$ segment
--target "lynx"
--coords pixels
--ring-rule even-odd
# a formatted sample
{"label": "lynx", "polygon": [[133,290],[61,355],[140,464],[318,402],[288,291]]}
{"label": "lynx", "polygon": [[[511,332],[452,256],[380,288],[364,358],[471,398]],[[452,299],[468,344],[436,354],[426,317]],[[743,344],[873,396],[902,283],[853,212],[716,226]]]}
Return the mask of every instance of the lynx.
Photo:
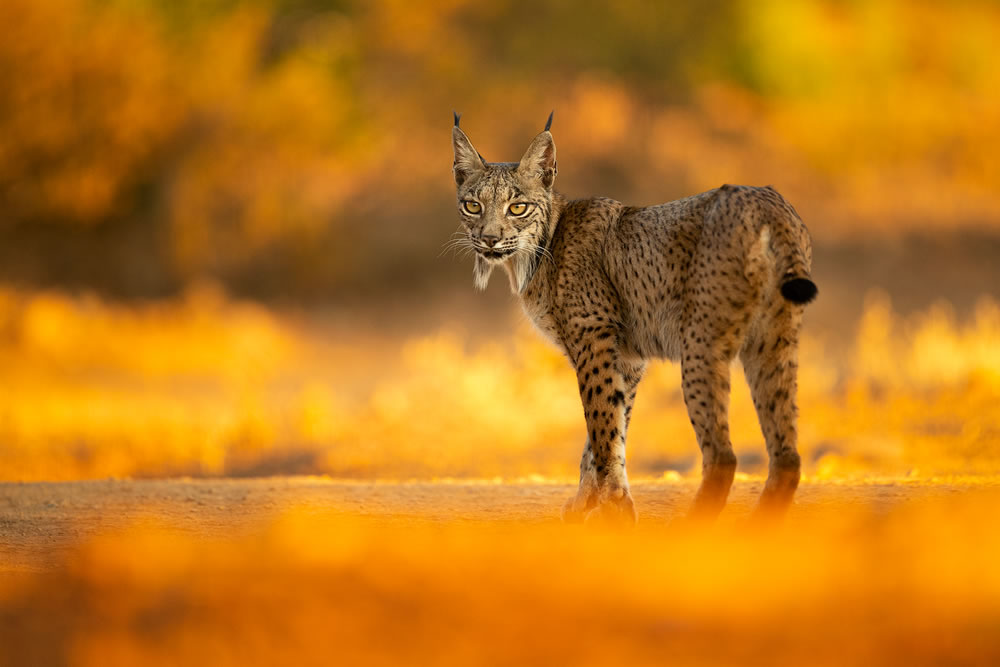
{"label": "lynx", "polygon": [[649,359],[665,359],[681,363],[683,396],[702,456],[702,480],[688,516],[710,520],[724,508],[738,463],[728,435],[729,364],[739,354],[766,442],[770,470],[754,516],[781,516],[791,502],[801,476],[796,427],[797,347],[803,309],[818,293],[811,277],[811,243],[808,231],[792,206],[773,187],[724,186],[665,204],[638,208],[602,196],[570,201],[553,189],[557,168],[555,143],[550,132],[552,116],[517,163],[489,163],[478,153],[460,126],[457,112],[452,133],[461,245],[474,250],[474,283],[484,290],[494,269],[502,267],[531,322],[566,354],[576,372],[588,435],[580,465],[579,490],[562,508],[564,521],[601,520],[631,524],[637,519],[626,473],[625,441],[637,388]]}

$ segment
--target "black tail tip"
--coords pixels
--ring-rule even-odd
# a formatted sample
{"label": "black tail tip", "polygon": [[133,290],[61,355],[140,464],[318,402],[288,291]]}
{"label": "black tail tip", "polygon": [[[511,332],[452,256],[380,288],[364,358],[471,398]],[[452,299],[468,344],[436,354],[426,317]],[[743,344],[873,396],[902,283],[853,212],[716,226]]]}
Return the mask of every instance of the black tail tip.
{"label": "black tail tip", "polygon": [[781,292],[783,297],[789,301],[798,304],[806,304],[814,300],[818,292],[817,286],[810,279],[798,277],[790,279],[784,282],[781,286]]}

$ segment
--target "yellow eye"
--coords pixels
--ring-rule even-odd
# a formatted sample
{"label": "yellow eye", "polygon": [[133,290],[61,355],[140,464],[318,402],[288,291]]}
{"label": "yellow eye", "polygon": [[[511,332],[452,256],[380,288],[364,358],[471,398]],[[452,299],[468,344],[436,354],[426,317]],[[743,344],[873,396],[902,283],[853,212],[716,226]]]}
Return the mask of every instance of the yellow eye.
{"label": "yellow eye", "polygon": [[479,214],[482,209],[481,205],[477,202],[471,201],[465,201],[463,204],[465,211],[471,214]]}
{"label": "yellow eye", "polygon": [[524,203],[516,203],[510,205],[508,211],[511,215],[518,216],[523,215],[527,211],[528,205]]}

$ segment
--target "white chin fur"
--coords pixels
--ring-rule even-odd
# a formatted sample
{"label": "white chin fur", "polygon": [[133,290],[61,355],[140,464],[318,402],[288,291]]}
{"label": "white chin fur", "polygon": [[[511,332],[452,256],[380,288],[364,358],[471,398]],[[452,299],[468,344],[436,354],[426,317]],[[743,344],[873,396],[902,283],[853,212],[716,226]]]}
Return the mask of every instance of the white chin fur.
{"label": "white chin fur", "polygon": [[487,288],[493,268],[493,263],[477,254],[474,263],[474,284],[477,289],[484,290]]}
{"label": "white chin fur", "polygon": [[523,292],[533,272],[533,259],[529,253],[516,252],[511,256],[495,259],[488,259],[476,254],[474,268],[474,286],[481,291],[486,289],[494,267],[505,262],[511,262],[508,266],[513,291],[518,294]]}

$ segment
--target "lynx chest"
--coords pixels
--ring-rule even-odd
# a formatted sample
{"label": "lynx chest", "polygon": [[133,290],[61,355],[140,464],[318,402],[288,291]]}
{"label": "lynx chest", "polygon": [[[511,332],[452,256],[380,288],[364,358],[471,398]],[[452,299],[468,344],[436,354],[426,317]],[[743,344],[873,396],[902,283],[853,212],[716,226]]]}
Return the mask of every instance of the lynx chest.
{"label": "lynx chest", "polygon": [[559,330],[549,304],[546,299],[541,298],[538,292],[529,287],[521,296],[520,300],[523,311],[535,327],[548,339],[557,345],[560,349],[564,349]]}

